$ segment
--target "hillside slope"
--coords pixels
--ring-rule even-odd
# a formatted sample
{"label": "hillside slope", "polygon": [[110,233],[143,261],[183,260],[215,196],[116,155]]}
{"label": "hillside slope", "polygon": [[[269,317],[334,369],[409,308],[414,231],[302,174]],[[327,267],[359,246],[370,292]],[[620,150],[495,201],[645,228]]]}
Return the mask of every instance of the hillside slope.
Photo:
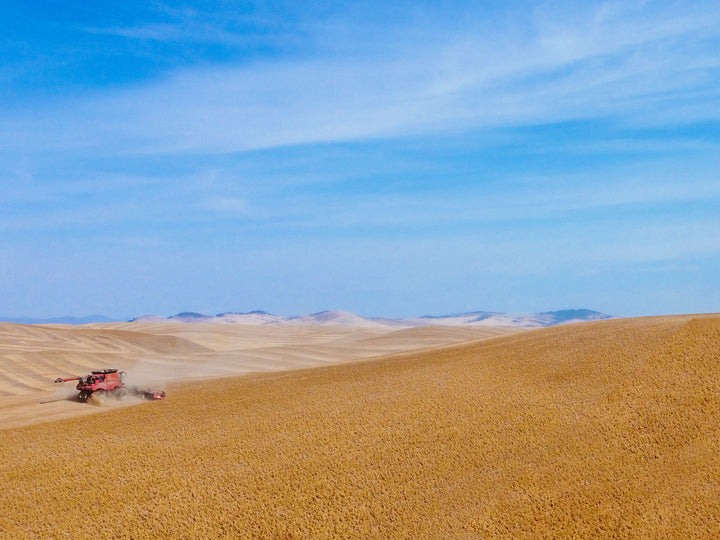
{"label": "hillside slope", "polygon": [[[104,523],[99,535],[116,538],[198,537],[289,538],[579,538],[718,537],[720,530],[720,358],[720,317],[684,317],[607,321],[539,330],[441,350],[400,354],[383,359],[292,372],[264,374],[175,386],[170,399],[86,418],[2,431],[0,450],[0,531],[13,538],[81,536],[90,522]],[[100,464],[113,474],[90,474]]]}
{"label": "hillside slope", "polygon": [[[404,351],[481,339],[518,330],[491,328],[435,328],[409,334],[404,330],[344,327],[296,326],[289,327],[157,321],[141,323],[109,323],[81,326],[34,326],[0,323],[0,429],[96,413],[101,410],[76,400],[77,392],[73,383],[53,384],[55,377],[81,375],[98,368],[113,367],[128,371],[127,383],[160,388],[171,381],[234,375],[251,372],[286,370],[338,363]],[[114,407],[137,404],[132,400],[111,403]]]}

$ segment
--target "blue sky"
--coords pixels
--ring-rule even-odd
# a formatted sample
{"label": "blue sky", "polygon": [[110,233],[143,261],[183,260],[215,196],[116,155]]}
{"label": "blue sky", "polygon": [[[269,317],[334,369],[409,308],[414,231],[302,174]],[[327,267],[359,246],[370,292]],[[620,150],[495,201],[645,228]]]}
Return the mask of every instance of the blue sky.
{"label": "blue sky", "polygon": [[192,310],[208,313],[262,309],[287,316],[338,308],[370,316],[409,316],[483,310],[524,313],[582,306],[621,316],[720,311],[720,10],[716,2],[625,1],[609,2],[260,2],[80,2],[53,0],[8,0],[0,5],[0,315],[39,317],[100,313],[118,317]]}

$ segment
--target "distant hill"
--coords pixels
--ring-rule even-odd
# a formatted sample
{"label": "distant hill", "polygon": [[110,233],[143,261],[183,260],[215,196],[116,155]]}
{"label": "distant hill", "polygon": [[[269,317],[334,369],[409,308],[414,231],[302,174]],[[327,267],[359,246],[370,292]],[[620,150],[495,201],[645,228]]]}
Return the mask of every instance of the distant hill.
{"label": "distant hill", "polygon": [[133,318],[126,322],[156,322],[165,321],[168,319],[162,316],[156,315],[148,314]]}
{"label": "distant hill", "polygon": [[535,314],[517,314],[479,311],[441,316],[423,316],[416,319],[409,319],[419,325],[480,326],[513,326],[530,328],[555,326],[555,325],[597,320],[612,318],[612,316],[588,309],[569,309]]}
{"label": "distant hill", "polygon": [[272,324],[278,324],[286,320],[286,318],[278,315],[271,314],[261,310],[255,310],[243,313],[239,312],[228,312],[219,314],[214,317],[214,322],[221,322],[231,324],[244,324],[251,325],[255,324],[259,325]]}
{"label": "distant hill", "polygon": [[610,318],[610,316],[599,312],[587,309],[570,309],[566,310],[562,310],[542,313],[538,316],[549,322],[544,326],[552,326],[565,323],[586,321],[599,320]]}
{"label": "distant hill", "polygon": [[[414,318],[398,319],[377,317],[371,318],[340,310],[329,310],[302,316],[288,317],[273,314],[260,310],[245,312],[225,312],[214,315],[208,315],[191,311],[181,312],[169,317],[149,314],[131,319],[127,322],[145,322],[172,321],[186,323],[212,323],[258,325],[342,326],[407,328],[427,326],[508,326],[528,328],[546,327],[578,322],[591,321],[612,318],[611,315],[588,309],[566,309],[530,314],[520,314],[480,311],[442,315],[425,315]],[[83,317],[70,316],[51,318],[0,317],[0,321],[24,324],[61,324],[78,325],[96,323],[118,322],[118,320],[101,315],[91,315]]]}
{"label": "distant hill", "polygon": [[261,316],[268,315],[272,315],[262,310],[252,310],[254,311],[246,312],[226,312],[215,315],[215,317],[223,317],[233,315],[257,315]]}
{"label": "distant hill", "polygon": [[[406,328],[429,326],[508,326],[528,328],[546,327],[564,324],[613,318],[609,315],[588,309],[569,309],[531,314],[516,314],[480,311],[446,315],[426,315],[415,318],[395,319],[378,317],[372,318],[364,317],[347,311],[329,310],[311,314],[293,317],[285,317],[258,310],[243,313],[235,312],[226,312],[211,316],[193,312],[182,312],[167,318],[174,321],[191,323],[204,322],[235,324],[323,326],[383,327]],[[144,316],[133,320],[139,322],[146,322],[154,320],[163,320],[153,316]]]}
{"label": "distant hill", "polygon": [[199,322],[206,321],[214,317],[205,315],[195,312],[181,312],[168,318],[171,320],[177,320],[183,322]]}
{"label": "distant hill", "polygon": [[82,317],[66,316],[50,318],[38,318],[16,317],[0,317],[0,321],[21,324],[35,324],[39,325],[44,324],[57,324],[78,325],[94,323],[100,323],[113,322],[118,320],[101,315],[89,315]]}
{"label": "distant hill", "polygon": [[359,327],[388,326],[380,321],[367,318],[349,312],[341,311],[323,311],[318,313],[293,318],[285,320],[283,324],[318,326],[348,326]]}

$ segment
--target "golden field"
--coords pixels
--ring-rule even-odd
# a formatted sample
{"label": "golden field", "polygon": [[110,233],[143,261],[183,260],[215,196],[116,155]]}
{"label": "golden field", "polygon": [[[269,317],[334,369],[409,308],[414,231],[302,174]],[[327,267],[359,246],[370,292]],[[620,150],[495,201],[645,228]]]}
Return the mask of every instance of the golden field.
{"label": "golden field", "polygon": [[[603,321],[518,333],[449,347],[399,353],[382,358],[321,367],[170,384],[168,399],[76,418],[0,430],[0,537],[11,538],[656,538],[720,538],[720,316],[677,316]],[[167,344],[186,360],[197,354],[231,366],[230,341],[224,353],[216,343],[176,334]],[[375,352],[390,338],[367,335]],[[156,353],[170,363],[171,352]]]}

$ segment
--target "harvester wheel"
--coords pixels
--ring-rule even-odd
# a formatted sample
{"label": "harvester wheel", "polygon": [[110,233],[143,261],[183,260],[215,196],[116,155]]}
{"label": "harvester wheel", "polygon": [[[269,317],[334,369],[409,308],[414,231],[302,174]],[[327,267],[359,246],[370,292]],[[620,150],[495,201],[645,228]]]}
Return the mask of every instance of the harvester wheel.
{"label": "harvester wheel", "polygon": [[120,387],[121,388],[116,388],[113,393],[114,393],[115,398],[119,400],[123,400],[127,399],[128,395],[128,391],[126,388]]}
{"label": "harvester wheel", "polygon": [[80,391],[80,392],[78,395],[78,399],[82,401],[84,401],[88,398],[88,394],[84,391]]}
{"label": "harvester wheel", "polygon": [[98,402],[102,403],[106,400],[107,394],[106,390],[101,389],[96,391],[92,393],[92,395],[94,399]]}

